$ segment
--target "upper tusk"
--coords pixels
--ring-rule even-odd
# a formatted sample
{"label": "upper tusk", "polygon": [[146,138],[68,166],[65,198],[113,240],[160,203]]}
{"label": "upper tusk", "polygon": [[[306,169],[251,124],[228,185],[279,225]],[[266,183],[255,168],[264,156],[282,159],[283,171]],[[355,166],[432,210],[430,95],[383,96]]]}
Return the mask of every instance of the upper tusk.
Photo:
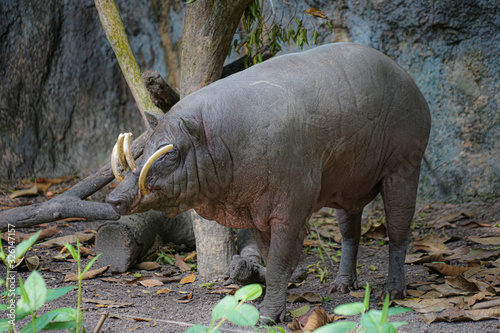
{"label": "upper tusk", "polygon": [[119,135],[117,142],[118,147],[117,148],[117,154],[120,162],[124,171],[125,171],[129,170],[129,166],[125,157],[124,153],[123,144],[126,134],[123,134],[123,133]]}
{"label": "upper tusk", "polygon": [[138,183],[139,188],[142,195],[146,195],[150,192],[146,187],[145,183],[146,181],[147,174],[151,166],[154,162],[157,159],[162,155],[167,152],[173,149],[173,145],[171,144],[161,148],[158,150],[151,156],[149,158],[144,165],[140,173]]}
{"label": "upper tusk", "polygon": [[131,152],[131,148],[130,144],[132,133],[125,133],[124,136],[123,147],[123,151],[126,161],[132,172],[136,171],[138,167],[133,157]]}
{"label": "upper tusk", "polygon": [[[117,140],[112,151],[111,160],[111,168],[114,175],[118,182],[121,182],[124,178],[118,164],[119,163],[118,150],[119,145],[118,142],[120,140]],[[119,139],[120,137],[123,134],[120,134]]]}

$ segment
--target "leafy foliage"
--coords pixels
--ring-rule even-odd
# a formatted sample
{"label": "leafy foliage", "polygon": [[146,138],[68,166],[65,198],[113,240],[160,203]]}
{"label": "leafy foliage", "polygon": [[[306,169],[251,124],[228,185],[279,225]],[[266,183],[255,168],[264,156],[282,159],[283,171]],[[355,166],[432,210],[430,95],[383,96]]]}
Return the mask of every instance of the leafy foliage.
{"label": "leafy foliage", "polygon": [[[243,29],[239,33],[239,38],[235,38],[233,42],[234,51],[239,53],[243,46],[252,62],[248,62],[244,65],[249,66],[263,61],[262,52],[267,44],[272,54],[281,50],[282,45],[294,43],[303,50],[304,45],[309,45],[311,38],[314,45],[317,43],[318,33],[313,22],[313,32],[311,33],[305,26],[305,21],[311,17],[325,21],[330,28],[331,33],[333,29],[332,25],[324,13],[315,8],[309,8],[297,15],[299,9],[295,8],[297,14],[289,22],[284,24],[275,12],[273,0],[253,0],[246,9],[242,21]],[[265,5],[269,3],[271,6],[271,12],[270,16],[266,17]],[[285,5],[292,6],[285,2]]]}
{"label": "leafy foliage", "polygon": [[218,329],[224,321],[228,320],[233,323],[240,326],[254,326],[259,321],[259,313],[256,307],[244,302],[258,298],[262,293],[262,287],[258,284],[252,284],[241,288],[236,292],[234,296],[227,296],[220,301],[212,310],[212,321],[209,329],[201,325],[195,325],[189,328],[185,333],[211,333],[220,332]]}
{"label": "leafy foliage", "polygon": [[[75,260],[77,260],[79,273],[79,281],[78,308],[61,308],[50,311],[38,317],[38,311],[48,302],[59,298],[75,288],[74,286],[68,286],[55,289],[48,289],[43,278],[37,270],[33,271],[24,282],[19,277],[19,287],[12,290],[12,282],[10,278],[9,279],[11,266],[14,260],[22,257],[37,240],[41,231],[39,231],[28,239],[17,245],[13,251],[10,251],[8,255],[4,252],[0,238],[0,258],[7,267],[6,278],[0,280],[0,282],[5,284],[8,304],[15,304],[15,312],[11,311],[12,307],[2,304],[0,310],[6,312],[0,320],[0,332],[12,331],[15,323],[30,315],[32,321],[20,330],[21,333],[28,332],[37,332],[43,330],[68,330],[71,332],[85,332],[82,322],[82,313],[80,309],[81,295],[81,278],[86,271],[93,265],[98,256],[91,260],[82,273],[80,269],[80,255],[79,242],[76,249],[69,244],[65,244]],[[14,297],[20,297],[16,302]]]}
{"label": "leafy foliage", "polygon": [[[389,294],[386,294],[382,310],[373,309],[369,310],[369,298],[370,292],[369,285],[367,282],[364,301],[344,304],[337,306],[334,310],[335,313],[340,315],[349,316],[361,314],[359,326],[356,330],[356,332],[365,332],[373,333],[377,332],[386,333],[397,332],[397,328],[403,325],[407,324],[407,322],[389,322],[388,319],[389,316],[411,311],[411,309],[405,308],[389,308]],[[337,321],[337,322],[323,326],[315,330],[314,333],[336,333],[347,332],[354,329],[358,326],[358,323],[351,321]]]}

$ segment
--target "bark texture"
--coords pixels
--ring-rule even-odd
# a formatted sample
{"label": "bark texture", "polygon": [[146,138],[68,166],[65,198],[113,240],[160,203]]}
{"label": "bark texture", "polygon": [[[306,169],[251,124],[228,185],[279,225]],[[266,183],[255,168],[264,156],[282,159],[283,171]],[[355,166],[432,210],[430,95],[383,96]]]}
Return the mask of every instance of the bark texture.
{"label": "bark texture", "polygon": [[[180,94],[181,98],[221,78],[225,58],[228,52],[233,35],[245,9],[250,1],[246,0],[233,1],[229,0],[199,0],[187,6],[183,37],[182,61]],[[197,242],[198,260],[198,271],[201,277],[210,277],[227,274],[231,258],[235,252],[233,234],[231,230],[218,224],[214,221],[205,220],[192,211],[193,226]]]}

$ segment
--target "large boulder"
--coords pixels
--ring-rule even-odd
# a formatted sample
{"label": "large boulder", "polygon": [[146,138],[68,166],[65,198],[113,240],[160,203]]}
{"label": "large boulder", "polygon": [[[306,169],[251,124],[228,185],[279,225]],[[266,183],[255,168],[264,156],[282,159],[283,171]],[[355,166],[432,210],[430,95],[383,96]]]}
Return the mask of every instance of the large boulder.
{"label": "large boulder", "polygon": [[446,200],[465,200],[500,196],[500,85],[500,5],[499,1],[479,0],[449,0],[443,1],[421,0],[361,0],[329,1],[319,0],[311,5],[322,9],[329,18],[333,19],[334,34],[330,35],[325,25],[321,26],[321,42],[351,41],[373,47],[392,57],[413,77],[429,103],[433,119],[431,136],[421,177],[421,196]]}
{"label": "large boulder", "polygon": [[[144,124],[122,74],[112,49],[103,32],[93,0],[63,2],[55,0],[39,1],[6,1],[0,7],[0,179],[31,176],[86,175],[107,158],[119,133],[132,131],[137,137],[144,129]],[[158,70],[164,77],[168,75],[165,60],[165,53],[158,23],[162,16],[168,15],[170,6],[154,6],[152,1],[137,1],[116,1],[122,14],[132,48],[141,68]]]}

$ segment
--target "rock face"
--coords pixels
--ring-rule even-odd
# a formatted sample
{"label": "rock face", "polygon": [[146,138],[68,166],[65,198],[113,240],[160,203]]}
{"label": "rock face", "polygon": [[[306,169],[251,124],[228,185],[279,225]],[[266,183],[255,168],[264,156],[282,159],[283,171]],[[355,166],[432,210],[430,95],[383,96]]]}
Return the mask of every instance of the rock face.
{"label": "rock face", "polygon": [[[420,0],[347,0],[331,2],[322,1],[311,5],[320,8],[324,5],[326,15],[336,20],[337,38],[349,40],[376,48],[393,58],[410,73],[428,101],[433,118],[431,137],[421,178],[423,196],[449,200],[463,200],[477,197],[500,196],[500,104],[500,5],[499,1],[477,0],[452,0],[442,1]],[[336,35],[324,39],[330,42]]]}
{"label": "rock face", "polygon": [[[0,178],[19,178],[29,176],[49,176],[79,174],[88,174],[107,158],[119,132],[133,131],[136,136],[143,131],[144,125],[112,50],[102,30],[93,0],[63,2],[55,0],[42,1],[6,1],[0,7],[0,98]],[[150,0],[135,1],[116,1],[122,14],[132,48],[141,68],[158,70],[163,76],[167,75],[164,50],[158,26],[158,17]]]}
{"label": "rock face", "polygon": [[[311,18],[320,32],[319,43],[350,41],[374,47],[390,56],[412,75],[429,103],[433,117],[431,140],[426,154],[428,163],[423,166],[421,195],[428,198],[459,200],[500,195],[500,117],[499,109],[500,87],[500,3],[492,0],[348,0],[334,1],[318,0],[304,1],[297,1],[298,9],[319,8],[332,20],[335,34],[329,34],[329,29],[321,19]],[[44,1],[10,1],[0,6],[0,158],[0,178],[78,174],[86,174],[106,159],[119,132],[132,131],[137,135],[143,129],[142,121],[122,76],[114,55],[102,31],[92,0],[66,2],[48,0]],[[179,45],[183,23],[183,6],[179,0],[130,1],[120,0],[118,6],[122,14],[132,48],[142,68],[158,70],[174,87],[178,87]],[[282,3],[275,2],[278,11]],[[294,6],[288,12],[297,13]]]}

